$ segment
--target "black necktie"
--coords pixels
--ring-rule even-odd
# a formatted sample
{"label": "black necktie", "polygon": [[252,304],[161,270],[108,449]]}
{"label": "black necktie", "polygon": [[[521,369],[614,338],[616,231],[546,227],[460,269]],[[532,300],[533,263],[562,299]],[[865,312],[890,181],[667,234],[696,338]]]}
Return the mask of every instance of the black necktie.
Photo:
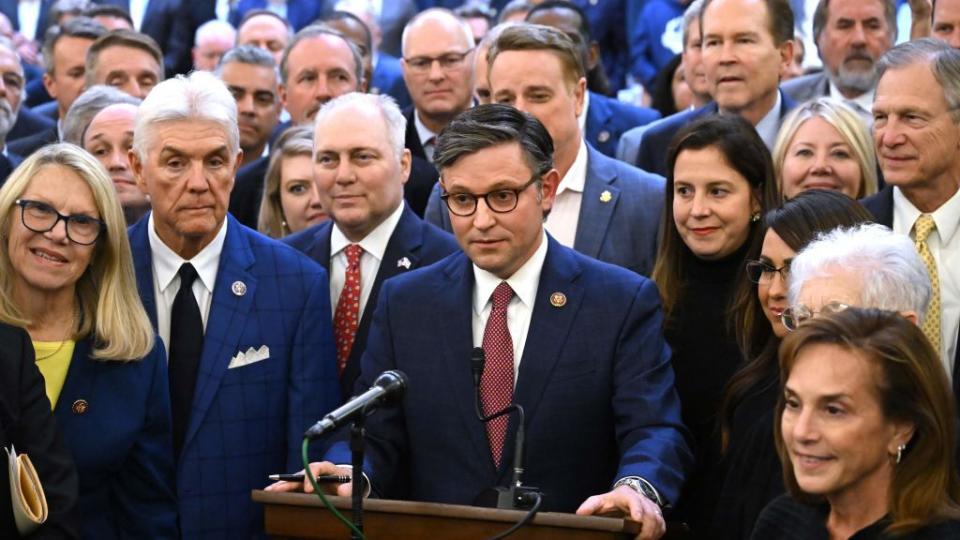
{"label": "black necktie", "polygon": [[191,263],[184,263],[179,270],[180,287],[174,300],[171,312],[169,367],[169,377],[174,443],[174,455],[178,457],[183,444],[194,392],[203,346],[203,327],[201,313],[191,286],[198,275]]}

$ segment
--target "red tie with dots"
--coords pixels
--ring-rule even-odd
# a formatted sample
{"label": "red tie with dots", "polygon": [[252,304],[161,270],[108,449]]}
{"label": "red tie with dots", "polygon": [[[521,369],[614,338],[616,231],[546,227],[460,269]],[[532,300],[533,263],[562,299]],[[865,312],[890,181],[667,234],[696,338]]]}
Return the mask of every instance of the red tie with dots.
{"label": "red tie with dots", "polygon": [[[484,414],[488,415],[499,411],[511,404],[513,396],[514,382],[514,355],[513,344],[507,324],[507,308],[514,294],[507,282],[501,282],[492,293],[493,305],[485,328],[482,345],[485,353],[486,365],[480,382],[481,398]],[[507,431],[509,416],[505,415],[485,423],[494,464],[499,468],[502,457],[502,450]]]}
{"label": "red tie with dots", "polygon": [[358,244],[351,244],[345,248],[347,263],[344,286],[340,295],[334,316],[334,330],[337,349],[338,373],[342,374],[350,354],[358,326],[361,285],[360,261],[363,250]]}

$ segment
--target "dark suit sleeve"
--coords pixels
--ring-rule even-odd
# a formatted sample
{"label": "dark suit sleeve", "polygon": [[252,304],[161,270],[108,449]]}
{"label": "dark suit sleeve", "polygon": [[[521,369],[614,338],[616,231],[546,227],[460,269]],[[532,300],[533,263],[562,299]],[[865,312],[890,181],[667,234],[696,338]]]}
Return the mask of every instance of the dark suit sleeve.
{"label": "dark suit sleeve", "polygon": [[686,439],[686,430],[682,424],[679,399],[674,388],[674,375],[670,360],[670,351],[662,336],[662,319],[658,292],[652,281],[645,280],[637,292],[620,335],[616,359],[612,405],[616,419],[616,435],[621,451],[621,460],[616,479],[628,476],[639,476],[647,480],[670,502],[677,501],[686,470],[693,461]]}
{"label": "dark suit sleeve", "polygon": [[[0,440],[4,446],[13,443],[18,453],[29,455],[39,475],[48,504],[48,520],[29,538],[46,539],[79,538],[78,479],[72,458],[57,427],[45,390],[44,381],[35,363],[33,349],[26,333],[19,330],[13,331],[6,327],[0,334],[0,358],[2,378],[0,382]],[[15,535],[9,527],[13,522],[8,483],[7,463],[4,455],[0,479],[2,483],[0,536]]]}
{"label": "dark suit sleeve", "polygon": [[424,214],[424,220],[433,225],[447,232],[452,232],[452,228],[449,217],[448,210],[444,202],[440,197],[441,193],[441,188],[439,183],[435,183],[432,189],[426,207]]}
{"label": "dark suit sleeve", "polygon": [[112,499],[117,506],[116,514],[121,521],[119,528],[132,536],[146,538],[177,538],[177,507],[175,487],[175,469],[173,457],[171,416],[166,357],[162,341],[157,337],[154,348],[148,356],[141,360],[151,373],[147,404],[143,428],[127,455],[125,462],[114,476],[118,492]]}

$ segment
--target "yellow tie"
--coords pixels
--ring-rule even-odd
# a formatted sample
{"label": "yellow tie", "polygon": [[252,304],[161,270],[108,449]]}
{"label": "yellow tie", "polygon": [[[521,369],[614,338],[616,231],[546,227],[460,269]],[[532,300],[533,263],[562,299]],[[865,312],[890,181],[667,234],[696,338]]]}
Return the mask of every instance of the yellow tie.
{"label": "yellow tie", "polygon": [[922,328],[924,333],[938,352],[940,348],[940,335],[941,319],[939,278],[936,263],[926,241],[929,234],[937,227],[930,214],[922,214],[917,220],[914,226],[916,248],[927,269],[931,282],[932,294]]}

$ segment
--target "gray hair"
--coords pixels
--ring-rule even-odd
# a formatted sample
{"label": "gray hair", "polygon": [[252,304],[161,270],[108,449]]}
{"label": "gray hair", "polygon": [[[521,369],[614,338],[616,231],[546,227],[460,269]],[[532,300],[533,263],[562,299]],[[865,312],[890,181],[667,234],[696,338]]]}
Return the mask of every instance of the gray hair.
{"label": "gray hair", "polygon": [[47,74],[54,74],[54,49],[61,38],[66,37],[82,38],[94,41],[106,33],[107,29],[103,25],[88,17],[78,16],[69,20],[62,25],[54,25],[47,29],[42,47],[43,66]]}
{"label": "gray hair", "polygon": [[895,233],[883,225],[875,224],[864,224],[850,228],[839,228],[821,235],[794,258],[790,270],[789,300],[792,306],[796,304],[803,285],[810,279],[829,277],[837,273],[845,273],[860,277],[862,289],[859,307],[877,308],[894,311],[914,311],[922,321],[931,297],[931,283],[926,268],[910,238],[905,235]]}
{"label": "gray hair", "polygon": [[960,52],[952,48],[944,42],[931,38],[923,38],[906,42],[893,47],[883,55],[878,63],[878,80],[889,70],[902,69],[917,64],[927,65],[943,91],[946,100],[955,123],[960,121]]}
{"label": "gray hair", "polygon": [[688,30],[692,24],[697,23],[699,26],[699,21],[702,13],[703,5],[703,0],[695,0],[690,3],[684,12],[683,16],[682,37],[683,48],[686,48],[686,45],[688,37]]}
{"label": "gray hair", "polygon": [[180,75],[162,82],[152,89],[139,108],[135,123],[133,149],[142,160],[147,160],[148,148],[152,142],[154,130],[165,122],[185,120],[209,121],[219,125],[224,131],[231,157],[235,157],[239,151],[239,131],[237,121],[237,106],[234,98],[223,82],[210,73],[201,71],[195,71],[187,76]]}
{"label": "gray hair", "polygon": [[444,8],[430,8],[421,12],[412,18],[404,27],[401,37],[401,51],[404,58],[407,54],[406,49],[409,34],[412,30],[421,20],[428,19],[441,19],[445,18],[456,23],[463,33],[463,37],[467,46],[471,48],[474,44],[474,40],[471,28],[467,22],[453,13],[451,10]]}
{"label": "gray hair", "polygon": [[106,85],[96,85],[87,89],[77,97],[68,110],[62,122],[63,136],[63,142],[68,142],[82,147],[82,140],[91,121],[100,111],[110,105],[124,103],[140,106],[141,100],[114,87]]}
{"label": "gray hair", "polygon": [[217,19],[213,19],[204,23],[197,28],[194,38],[194,45],[198,44],[202,38],[211,37],[221,35],[227,37],[231,43],[235,41],[237,32],[231,24]]}
{"label": "gray hair", "polygon": [[284,50],[281,60],[280,67],[280,71],[281,81],[286,84],[289,73],[289,67],[288,65],[290,53],[301,41],[322,36],[333,36],[339,38],[348,46],[354,61],[354,71],[358,86],[364,81],[363,72],[363,59],[358,47],[341,33],[334,30],[329,27],[318,24],[311,24],[297,32]]}
{"label": "gray hair", "polygon": [[357,92],[352,92],[334,98],[322,106],[317,113],[314,124],[314,133],[320,133],[325,118],[331,114],[341,109],[355,105],[365,109],[372,108],[377,108],[384,120],[387,128],[387,138],[396,158],[401,159],[405,143],[406,120],[395,100],[387,94],[368,94]]}
{"label": "gray hair", "polygon": [[261,48],[251,45],[241,45],[228,50],[222,57],[215,70],[215,74],[220,78],[224,66],[231,63],[237,63],[268,68],[272,69],[279,79],[279,72],[273,55]]}

